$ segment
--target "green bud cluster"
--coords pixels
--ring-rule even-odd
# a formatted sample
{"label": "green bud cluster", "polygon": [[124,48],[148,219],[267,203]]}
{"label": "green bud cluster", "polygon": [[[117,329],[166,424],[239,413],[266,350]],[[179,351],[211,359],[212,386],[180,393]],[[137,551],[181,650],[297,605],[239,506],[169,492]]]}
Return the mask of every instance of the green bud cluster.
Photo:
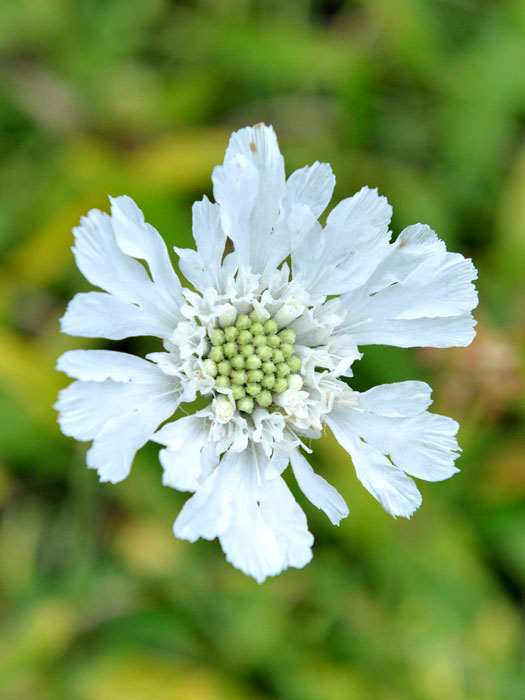
{"label": "green bud cluster", "polygon": [[262,319],[254,309],[250,314],[239,314],[227,327],[215,327],[209,333],[211,348],[203,363],[206,373],[215,379],[215,385],[219,388],[230,388],[238,410],[247,413],[252,413],[256,405],[267,408],[275,408],[274,395],[286,391],[289,387],[300,388],[302,384],[300,359],[294,352],[295,332],[289,328],[279,329],[275,319]]}

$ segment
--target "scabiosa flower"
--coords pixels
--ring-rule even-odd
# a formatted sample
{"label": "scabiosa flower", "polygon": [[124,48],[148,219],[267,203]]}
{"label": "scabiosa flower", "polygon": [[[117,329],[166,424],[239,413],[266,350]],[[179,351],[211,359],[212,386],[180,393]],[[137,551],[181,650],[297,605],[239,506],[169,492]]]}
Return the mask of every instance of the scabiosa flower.
{"label": "scabiosa flower", "polygon": [[[233,133],[223,163],[212,172],[215,204],[205,198],[193,205],[193,232],[197,250],[177,249],[180,269],[193,288],[182,287],[171,265],[164,241],[128,196],[111,199],[111,216],[93,209],[74,231],[76,263],[89,282],[105,291],[76,294],[62,319],[62,330],[67,334],[116,340],[144,334],[162,339],[164,351],[151,353],[143,359],[120,352],[100,350],[72,350],[59,357],[58,368],[77,380],[60,393],[56,406],[64,434],[93,443],[87,454],[87,466],[97,470],[102,481],[118,482],[128,475],[136,451],[150,439],[159,443],[164,485],[192,493],[174,524],[175,535],[190,541],[218,538],[229,562],[260,582],[290,566],[303,567],[311,558],[312,539],[304,514],[280,474],[290,464],[303,494],[336,525],[348,514],[347,505],[336,489],[315,473],[303,453],[327,425],[351,457],[359,480],[391,515],[410,517],[422,501],[412,477],[438,482],[455,474],[457,422],[428,412],[431,390],[425,383],[413,381],[377,386],[363,393],[351,390],[352,364],[362,356],[358,348],[371,344],[444,347],[469,345],[475,333],[471,311],[477,303],[473,262],[450,252],[427,225],[408,226],[392,243],[389,228],[392,210],[386,199],[366,187],[333,208],[323,229],[318,220],[330,200],[336,180],[329,165],[317,162],[286,177],[274,130],[261,124]],[[171,421],[179,405],[192,402],[199,394],[210,400],[204,409]]]}

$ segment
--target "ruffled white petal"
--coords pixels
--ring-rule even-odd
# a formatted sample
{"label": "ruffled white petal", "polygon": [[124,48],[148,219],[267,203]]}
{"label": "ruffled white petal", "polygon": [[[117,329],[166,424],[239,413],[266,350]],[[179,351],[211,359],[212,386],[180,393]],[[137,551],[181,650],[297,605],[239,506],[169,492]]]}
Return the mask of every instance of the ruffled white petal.
{"label": "ruffled white petal", "polygon": [[359,407],[367,413],[395,418],[417,415],[425,411],[432,403],[430,386],[424,382],[416,381],[407,381],[398,383],[377,386],[359,395]]}
{"label": "ruffled white petal", "polygon": [[174,529],[176,536],[193,541],[199,537],[210,539],[218,536],[229,562],[261,583],[267,576],[276,575],[289,566],[302,567],[311,559],[311,546],[313,539],[307,528],[305,517],[280,475],[268,480],[263,477],[265,457],[260,449],[250,448],[241,453],[227,455],[203,485],[185,505],[176,521]]}
{"label": "ruffled white petal", "polygon": [[62,432],[66,435],[82,441],[89,441],[101,432],[107,422],[113,418],[121,414],[124,406],[140,405],[141,401],[145,399],[145,393],[142,386],[138,386],[134,383],[124,383],[107,380],[100,382],[77,381],[60,391],[54,407],[59,413],[58,419]]}
{"label": "ruffled white petal", "polygon": [[174,533],[176,537],[193,542],[200,538],[211,540],[221,535],[228,528],[231,521],[234,493],[228,480],[228,474],[221,462],[217,469],[213,471],[203,484],[185,504],[182,509],[174,524]]}
{"label": "ruffled white petal", "polygon": [[260,124],[253,127],[247,127],[233,134],[228,145],[223,165],[215,168],[212,176],[215,199],[221,207],[221,220],[224,231],[233,241],[239,257],[239,264],[251,267],[253,272],[261,272],[265,269],[271,249],[271,233],[278,216],[284,192],[284,164],[273,128]]}
{"label": "ruffled white petal", "polygon": [[231,521],[228,528],[219,538],[228,561],[245,573],[253,577],[261,584],[267,576],[276,575],[289,566],[301,568],[310,561],[313,538],[308,530],[305,516],[281,477],[268,480],[262,480],[256,451],[252,450],[229,458],[229,466],[236,481]]}
{"label": "ruffled white petal", "polygon": [[165,375],[155,364],[121,353],[105,351],[79,351],[66,352],[59,360],[58,368],[72,376],[82,378],[60,392],[55,407],[59,412],[58,420],[63,433],[82,441],[93,440],[93,445],[87,455],[87,466],[97,469],[102,481],[120,481],[128,475],[135,452],[148,441],[158,426],[173,414],[178,405],[180,397],[179,379]]}
{"label": "ruffled white petal", "polygon": [[162,315],[151,313],[138,306],[122,300],[115,296],[100,292],[77,293],[68,304],[65,314],[60,321],[62,332],[70,335],[95,338],[106,338],[112,340],[116,340],[143,335],[149,335],[161,338],[169,337],[175,328],[176,320],[171,324],[163,320]]}
{"label": "ruffled white petal", "polygon": [[127,412],[108,421],[94,439],[93,444],[87,454],[87,466],[97,470],[101,481],[108,481],[115,483],[124,479],[129,474],[136,451],[148,442],[159,425],[173,415],[178,405],[178,401],[171,391],[169,394],[152,394],[139,405],[133,408],[129,406]]}
{"label": "ruffled white petal", "polygon": [[316,162],[312,166],[308,166],[294,172],[286,181],[284,195],[278,219],[274,226],[266,264],[266,270],[273,270],[295,249],[302,245],[307,238],[315,236],[315,232],[320,232],[321,228],[317,220],[326,207],[331,197],[335,184],[335,178],[329,164]]}
{"label": "ruffled white petal", "polygon": [[[195,491],[201,484],[202,470],[207,476],[210,470],[206,462],[208,454],[202,454],[206,443],[210,437],[206,417],[196,414],[187,416],[166,425],[151,438],[167,447],[159,452],[160,460],[164,470],[163,475],[163,484],[182,491]],[[201,467],[201,459],[205,461]]]}
{"label": "ruffled white petal", "polygon": [[294,204],[302,204],[308,206],[316,220],[323,212],[331,199],[335,184],[335,178],[331,166],[326,163],[320,163],[316,161],[312,166],[306,166],[295,171],[286,181],[284,205],[290,207]]}
{"label": "ruffled white petal", "polygon": [[198,290],[203,291],[210,286],[219,291],[225,291],[225,283],[229,276],[234,273],[237,255],[229,256],[222,262],[226,239],[226,235],[222,227],[221,221],[220,206],[210,202],[205,196],[202,201],[195,202],[192,209],[193,221],[192,225],[193,235],[197,246],[197,250],[174,248],[180,257],[179,266],[183,274]]}
{"label": "ruffled white petal", "polygon": [[429,227],[418,224],[405,229],[395,243],[391,245],[388,255],[380,260],[374,271],[362,286],[342,296],[340,301],[347,310],[344,329],[353,335],[357,345],[376,344],[388,344],[402,347],[425,346],[443,347],[468,345],[473,339],[475,322],[470,312],[477,304],[477,294],[472,281],[478,275],[471,261],[458,254],[448,253],[444,244]]}
{"label": "ruffled white petal", "polygon": [[324,511],[330,520],[334,525],[339,525],[340,520],[348,516],[349,512],[347,504],[337,490],[323,478],[315,473],[308,461],[296,449],[290,453],[291,464],[299,487],[312,504]]}
{"label": "ruffled white petal", "polygon": [[[148,248],[148,239],[156,241],[156,248],[164,249],[165,255],[160,266],[166,268],[164,276],[157,274],[157,282],[150,279],[143,265],[129,256],[140,251],[140,246],[123,248],[117,243],[116,230],[125,228],[121,207],[114,205],[114,217],[93,209],[73,231],[75,239],[73,250],[79,269],[91,283],[107,291],[114,299],[107,301],[105,294],[92,297],[80,296],[68,311],[64,324],[64,332],[93,336],[94,330],[76,333],[75,328],[83,329],[82,313],[104,313],[107,306],[107,313],[123,317],[119,338],[135,335],[167,335],[180,319],[180,284],[171,267],[164,244],[158,233],[143,223],[142,213],[129,198],[117,198],[120,202],[137,221],[142,218],[142,230],[137,223],[128,223],[127,228],[135,230],[136,237],[144,239],[144,246]],[[136,325],[136,330],[128,333],[127,328]],[[114,333],[103,337],[116,338]],[[155,255],[151,255],[143,259],[154,259]],[[165,283],[169,285],[169,292],[165,288]],[[162,257],[161,251],[156,257]]]}
{"label": "ruffled white petal", "polygon": [[331,424],[334,434],[342,445],[351,453],[357,477],[368,491],[377,499],[384,509],[395,517],[400,516],[408,518],[418,509],[422,501],[421,495],[412,479],[401,470],[392,465],[390,461],[376,449],[361,441],[341,436]]}
{"label": "ruffled white petal", "polygon": [[74,228],[73,232],[75,240],[73,251],[78,268],[90,283],[114,295],[120,299],[131,303],[152,302],[155,297],[155,288],[144,267],[137,261],[125,254],[119,247],[116,241],[111,216],[93,208],[86,217],[81,218],[80,226]]}
{"label": "ruffled white petal", "polygon": [[301,245],[291,252],[294,275],[300,275],[311,295],[340,294],[356,287],[366,281],[381,259],[387,254],[390,235],[388,228],[392,213],[392,209],[385,197],[378,196],[377,191],[364,187],[354,196],[344,200],[334,208],[328,217],[326,228],[314,227]]}
{"label": "ruffled white petal", "polygon": [[358,431],[365,441],[375,447],[383,454],[389,456],[392,462],[408,474],[429,481],[438,481],[446,479],[459,471],[454,464],[458,456],[459,448],[455,436],[460,426],[451,418],[427,412],[418,415],[400,419],[378,416],[371,419],[369,414],[360,417]]}
{"label": "ruffled white petal", "polygon": [[140,358],[123,352],[100,350],[72,350],[66,352],[59,357],[57,363],[57,370],[64,372],[70,377],[81,380],[101,382],[107,379],[111,379],[118,382],[127,382],[133,380],[146,384],[151,383],[157,385],[164,386],[164,378],[156,365]]}
{"label": "ruffled white petal", "polygon": [[143,213],[131,198],[126,196],[120,196],[114,198],[110,197],[113,226],[118,246],[126,255],[147,261],[152,277],[163,299],[177,308],[182,304],[181,286],[170,261],[166,245],[159,233],[149,224],[145,222]]}
{"label": "ruffled white petal", "polygon": [[408,516],[420,505],[420,497],[414,484],[407,474],[430,481],[436,481],[448,478],[458,471],[454,465],[459,449],[455,436],[459,425],[450,418],[429,413],[425,410],[430,402],[430,388],[422,382],[406,382],[397,384],[379,386],[363,394],[356,394],[356,406],[337,405],[325,418],[336,438],[352,457],[358,478],[392,515]]}

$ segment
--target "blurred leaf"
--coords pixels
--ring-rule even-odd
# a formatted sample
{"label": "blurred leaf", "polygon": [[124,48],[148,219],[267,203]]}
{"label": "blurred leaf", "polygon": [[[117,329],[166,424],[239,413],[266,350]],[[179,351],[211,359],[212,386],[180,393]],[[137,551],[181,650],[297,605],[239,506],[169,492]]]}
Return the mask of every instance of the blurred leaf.
{"label": "blurred leaf", "polygon": [[78,700],[142,700],[146,698],[154,698],[158,700],[236,700],[244,696],[238,693],[231,685],[226,689],[217,677],[208,669],[189,666],[183,666],[172,659],[145,655],[112,655],[91,664],[77,672],[72,682],[72,687]]}

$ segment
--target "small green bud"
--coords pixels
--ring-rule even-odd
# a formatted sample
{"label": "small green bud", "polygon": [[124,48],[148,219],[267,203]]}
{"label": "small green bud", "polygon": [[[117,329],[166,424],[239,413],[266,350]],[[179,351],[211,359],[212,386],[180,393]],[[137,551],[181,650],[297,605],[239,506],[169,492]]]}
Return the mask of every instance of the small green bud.
{"label": "small green bud", "polygon": [[272,359],[275,364],[279,364],[283,362],[284,360],[284,356],[281,350],[279,349],[275,349],[272,354]]}
{"label": "small green bud", "polygon": [[245,361],[245,365],[246,369],[251,370],[255,370],[260,368],[262,363],[260,358],[254,354],[250,355],[252,356],[247,357]]}
{"label": "small green bud", "polygon": [[229,376],[219,375],[216,380],[216,386],[220,388],[226,388],[230,387],[230,380]]}
{"label": "small green bud", "polygon": [[221,329],[215,328],[211,333],[210,338],[212,345],[217,346],[221,346],[224,342],[224,331]]}
{"label": "small green bud", "polygon": [[264,322],[263,326],[265,331],[268,335],[271,335],[276,333],[278,329],[278,326],[274,319],[268,319],[268,320]]}
{"label": "small green bud", "polygon": [[267,361],[263,363],[261,367],[262,371],[266,374],[272,374],[275,372],[276,368],[275,364],[273,362]]}
{"label": "small green bud", "polygon": [[247,358],[254,354],[254,349],[253,345],[249,344],[245,345],[242,345],[239,350],[242,355]]}
{"label": "small green bud", "polygon": [[271,392],[267,390],[263,390],[260,394],[258,394],[256,398],[256,402],[262,407],[269,407],[272,402],[272,396]]}
{"label": "small green bud", "polygon": [[235,343],[233,342],[227,342],[222,346],[225,357],[231,357],[236,354],[237,354],[237,347]]}
{"label": "small green bud", "polygon": [[240,330],[242,330],[247,329],[251,327],[251,321],[249,317],[245,314],[240,314],[237,319],[236,323],[236,327]]}
{"label": "small green bud", "polygon": [[232,388],[232,394],[233,398],[237,401],[242,398],[246,396],[246,393],[244,387],[237,385],[233,385]]}
{"label": "small green bud", "polygon": [[213,346],[209,354],[209,358],[215,362],[217,363],[224,359],[224,356],[222,348],[223,347]]}
{"label": "small green bud", "polygon": [[285,358],[289,358],[293,353],[294,349],[292,345],[287,343],[282,343],[280,347],[280,349],[283,354]]}
{"label": "small green bud", "polygon": [[252,340],[252,333],[248,330],[240,330],[237,340],[240,345],[249,344]]}
{"label": "small green bud", "polygon": [[224,329],[224,334],[226,341],[232,342],[236,340],[238,335],[238,329],[234,326],[229,326]]}
{"label": "small green bud", "polygon": [[272,356],[272,349],[267,345],[262,345],[264,346],[257,347],[256,352],[259,357],[264,361],[270,360]]}
{"label": "small green bud", "polygon": [[264,320],[264,317],[258,313],[255,309],[253,309],[250,314],[250,319],[255,323],[260,322]]}
{"label": "small green bud", "polygon": [[267,340],[266,336],[262,334],[258,334],[253,337],[253,342],[254,346],[259,347],[266,346]]}
{"label": "small green bud", "polygon": [[271,334],[270,336],[269,334],[267,341],[269,346],[275,348],[280,347],[278,346],[282,343],[279,337],[275,334]]}
{"label": "small green bud", "polygon": [[246,385],[246,392],[252,396],[254,396],[258,395],[261,391],[261,385],[257,383],[250,383]]}
{"label": "small green bud", "polygon": [[294,355],[293,356],[289,358],[287,363],[290,368],[291,372],[297,372],[301,370],[301,361],[298,356]]}
{"label": "small green bud", "polygon": [[237,370],[244,369],[245,365],[245,358],[241,355],[237,354],[232,357],[230,361],[233,368]]}
{"label": "small green bud", "polygon": [[289,366],[285,363],[282,363],[277,365],[276,373],[278,377],[285,377],[290,374],[290,370]]}
{"label": "small green bud", "polygon": [[288,387],[288,383],[286,379],[281,377],[276,379],[273,389],[274,392],[279,393],[283,393]]}
{"label": "small green bud", "polygon": [[252,413],[254,406],[254,400],[250,397],[243,397],[238,401],[237,406],[239,410],[248,413]]}
{"label": "small green bud", "polygon": [[291,329],[287,328],[282,330],[278,334],[281,339],[283,343],[292,344],[295,342],[296,336],[295,332]]}
{"label": "small green bud", "polygon": [[247,373],[243,370],[234,370],[231,374],[231,382],[236,385],[244,385],[247,380]]}
{"label": "small green bud", "polygon": [[267,389],[273,389],[276,380],[274,374],[267,374],[269,375],[265,375],[261,382],[261,385]]}
{"label": "small green bud", "polygon": [[219,362],[217,366],[217,367],[219,374],[226,376],[230,374],[231,370],[231,364],[228,360],[224,360],[220,362]]}
{"label": "small green bud", "polygon": [[254,370],[252,370],[248,372],[247,376],[248,380],[248,382],[253,383],[259,383],[263,380],[264,375],[262,371],[258,369]]}
{"label": "small green bud", "polygon": [[212,377],[216,377],[218,372],[216,363],[211,359],[208,358],[203,361],[203,366],[206,373],[207,374]]}
{"label": "small green bud", "polygon": [[254,336],[257,335],[263,335],[264,333],[264,328],[262,323],[258,322],[254,322],[251,327],[251,331]]}

